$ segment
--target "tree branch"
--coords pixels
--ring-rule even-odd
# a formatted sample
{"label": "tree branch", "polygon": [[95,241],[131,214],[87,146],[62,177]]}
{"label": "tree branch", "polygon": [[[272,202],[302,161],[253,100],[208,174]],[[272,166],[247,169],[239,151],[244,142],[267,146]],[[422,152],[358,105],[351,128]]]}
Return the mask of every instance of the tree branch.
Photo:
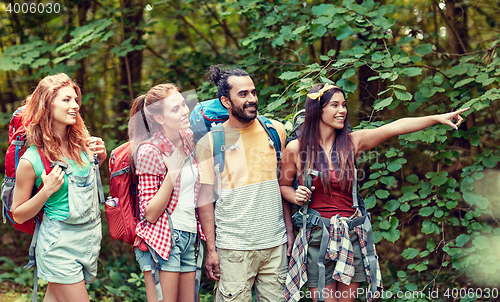
{"label": "tree branch", "polygon": [[226,20],[221,21],[217,13],[212,10],[206,2],[205,5],[207,9],[218,24],[222,26],[222,28],[227,36],[231,39],[237,48],[240,49],[240,46],[238,41],[234,36],[227,25],[227,24]]}
{"label": "tree branch", "polygon": [[442,10],[439,6],[436,0],[433,0],[433,3],[436,7],[448,27],[453,33],[457,39],[464,52],[467,50],[461,38],[458,33],[449,21],[448,19]]}
{"label": "tree branch", "polygon": [[[124,59],[126,66],[128,85],[129,94],[132,101],[133,98],[134,100],[134,94],[133,94],[130,68],[127,55],[128,54],[124,55]],[[125,40],[125,30],[124,23],[123,0],[120,0],[121,23],[122,35],[122,42],[126,41]]]}

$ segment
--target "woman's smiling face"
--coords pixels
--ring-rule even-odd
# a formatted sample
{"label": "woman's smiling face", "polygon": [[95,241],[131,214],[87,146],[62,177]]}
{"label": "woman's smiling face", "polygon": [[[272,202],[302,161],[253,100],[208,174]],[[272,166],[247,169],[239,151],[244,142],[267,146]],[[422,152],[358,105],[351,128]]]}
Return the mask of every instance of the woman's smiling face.
{"label": "woman's smiling face", "polygon": [[322,110],[321,123],[319,123],[337,129],[341,129],[344,127],[344,123],[347,116],[347,110],[346,103],[345,99],[343,95],[340,91],[336,91],[333,95],[329,102],[325,104]]}
{"label": "woman's smiling face", "polygon": [[72,87],[67,86],[59,89],[57,94],[52,103],[52,123],[55,125],[59,125],[64,126],[73,125],[76,123],[80,108],[79,104],[78,95]]}

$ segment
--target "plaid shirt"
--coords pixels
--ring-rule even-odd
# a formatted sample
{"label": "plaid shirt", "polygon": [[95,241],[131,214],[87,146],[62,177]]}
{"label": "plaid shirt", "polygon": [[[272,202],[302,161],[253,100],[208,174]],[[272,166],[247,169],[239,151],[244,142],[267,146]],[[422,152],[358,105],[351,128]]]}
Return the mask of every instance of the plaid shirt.
{"label": "plaid shirt", "polygon": [[[168,215],[173,212],[178,202],[181,180],[181,174],[177,177],[167,206],[164,212],[155,223],[148,222],[145,218],[145,210],[151,200],[155,195],[161,186],[167,173],[167,169],[164,162],[162,155],[158,149],[159,148],[166,154],[171,154],[175,148],[168,138],[163,133],[155,133],[149,142],[153,142],[158,148],[148,144],[141,145],[137,151],[136,170],[138,177],[138,195],[140,202],[140,220],[136,227],[137,236],[146,242],[158,255],[167,260],[171,249],[171,231],[168,222]],[[191,130],[187,129],[180,132],[183,142],[185,153],[189,155],[193,152],[193,134]],[[199,175],[194,188],[195,192],[195,203],[196,205],[200,187]],[[204,241],[205,237],[201,230],[201,226],[196,213],[198,233]],[[194,158],[192,158],[193,165],[198,168]]]}
{"label": "plaid shirt", "polygon": [[[335,215],[330,220],[330,237],[325,258],[333,261],[337,261],[333,275],[333,279],[339,282],[349,285],[354,275],[354,265],[353,248],[349,236],[349,228],[346,221],[350,218]],[[295,240],[289,265],[289,272],[286,280],[285,301],[299,301],[300,297],[300,290],[307,281],[306,263],[308,243],[310,239],[311,229],[308,229],[304,236],[302,229]],[[361,224],[353,229],[358,234],[367,282],[371,282],[369,262],[367,258],[367,233]],[[377,287],[381,289],[382,285],[381,275],[379,265],[377,260]],[[358,208],[351,218],[356,218],[362,216]],[[374,300],[369,294],[368,301]]]}

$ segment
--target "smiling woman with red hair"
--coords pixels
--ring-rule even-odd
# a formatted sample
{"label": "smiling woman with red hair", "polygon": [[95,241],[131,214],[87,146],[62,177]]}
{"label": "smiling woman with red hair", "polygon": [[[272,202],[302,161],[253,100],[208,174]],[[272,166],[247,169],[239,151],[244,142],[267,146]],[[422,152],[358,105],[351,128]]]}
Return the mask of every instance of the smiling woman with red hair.
{"label": "smiling woman with red hair", "polygon": [[[21,223],[33,217],[43,208],[44,214],[39,233],[35,253],[38,276],[49,283],[44,301],[89,301],[85,283],[91,283],[96,279],[97,265],[102,235],[97,183],[98,166],[93,159],[96,155],[100,164],[107,158],[104,143],[100,138],[90,137],[79,112],[81,101],[81,93],[79,87],[65,74],[50,75],[41,80],[32,94],[25,99],[23,122],[26,126],[28,148],[22,157],[17,168],[12,209],[14,221]],[[40,154],[56,165],[47,175]],[[43,186],[33,197],[31,194],[33,186],[40,187],[43,182]]]}

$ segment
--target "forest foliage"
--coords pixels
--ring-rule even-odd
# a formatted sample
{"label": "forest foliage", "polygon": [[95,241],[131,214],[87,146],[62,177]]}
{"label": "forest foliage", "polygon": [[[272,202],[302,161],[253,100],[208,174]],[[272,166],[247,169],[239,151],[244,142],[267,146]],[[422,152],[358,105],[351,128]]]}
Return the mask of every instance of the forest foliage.
{"label": "forest foliage", "polygon": [[[466,107],[473,108],[464,114],[465,120],[457,131],[442,125],[394,138],[365,155],[360,163],[361,192],[370,211],[386,290],[418,290],[426,293],[435,288],[470,288],[500,286],[500,256],[500,174],[498,168],[500,157],[500,121],[498,103],[500,96],[500,22],[497,17],[500,10],[499,1],[487,0],[474,2],[462,0],[322,1],[317,0],[231,1],[207,0],[158,1],[130,0],[112,1],[84,0],[60,17],[35,28],[22,28],[22,21],[2,12],[0,47],[0,126],[5,129],[12,112],[45,75],[64,72],[76,79],[82,88],[84,106],[81,110],[90,132],[105,139],[108,151],[127,140],[127,117],[131,99],[157,83],[174,82],[183,90],[196,89],[199,102],[216,97],[216,89],[203,77],[208,66],[214,64],[238,65],[250,72],[258,91],[260,113],[281,120],[290,131],[293,114],[304,107],[305,95],[314,83],[333,83],[346,90],[350,122],[354,130],[380,126],[398,118],[442,113]],[[2,151],[7,147],[6,130],[2,130],[0,136]],[[481,297],[475,292],[466,298],[471,301]]]}

